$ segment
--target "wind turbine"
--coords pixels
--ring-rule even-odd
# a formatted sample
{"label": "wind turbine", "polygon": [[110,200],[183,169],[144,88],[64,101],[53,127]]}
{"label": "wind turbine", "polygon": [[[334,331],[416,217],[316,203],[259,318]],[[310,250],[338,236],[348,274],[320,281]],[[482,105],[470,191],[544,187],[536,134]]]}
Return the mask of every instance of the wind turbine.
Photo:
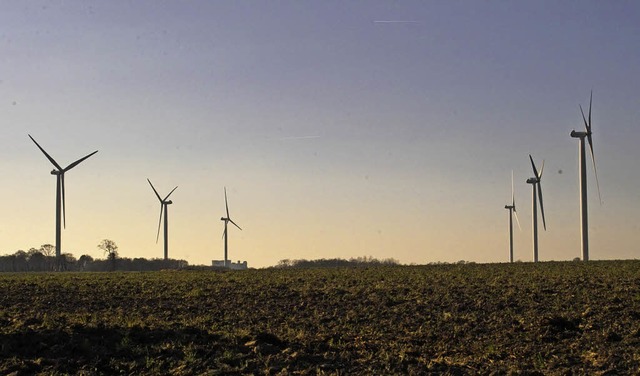
{"label": "wind turbine", "polygon": [[532,184],[532,212],[533,234],[533,261],[538,263],[538,241],[537,212],[537,198],[539,198],[540,204],[540,209],[544,228],[546,232],[546,225],[544,213],[542,192],[540,182],[544,167],[544,160],[539,174],[531,155],[529,155],[533,171],[535,176],[531,178],[527,179],[526,183]]}
{"label": "wind turbine", "polygon": [[585,117],[582,107],[580,106],[582,116],[585,127],[585,131],[578,131],[572,130],[570,137],[579,139],[579,163],[580,171],[579,175],[580,183],[580,203],[581,225],[581,243],[582,257],[583,261],[589,261],[589,255],[588,220],[588,206],[587,187],[585,141],[585,136],[589,144],[598,191],[599,201],[601,202],[600,192],[593,149],[591,113],[592,101],[592,92],[591,92],[588,116],[588,121]]}
{"label": "wind turbine", "polygon": [[156,243],[158,242],[162,220],[163,210],[164,212],[164,261],[168,260],[168,205],[172,204],[172,200],[167,200],[172,193],[177,189],[177,186],[172,190],[169,193],[164,199],[162,199],[155,188],[152,184],[149,179],[147,179],[149,183],[157,197],[160,202],[161,206],[157,236]]}
{"label": "wind turbine", "polygon": [[221,220],[224,221],[224,230],[223,234],[224,242],[224,266],[228,268],[228,223],[230,222],[234,225],[239,229],[242,230],[230,217],[229,212],[227,196],[226,191],[226,186],[224,189],[225,199],[226,217],[221,217]]}
{"label": "wind turbine", "polygon": [[64,174],[94,154],[98,152],[97,150],[83,157],[68,165],[67,167],[63,168],[38,144],[32,136],[28,135],[29,137],[55,167],[51,172],[51,174],[56,176],[57,181],[56,188],[56,259],[59,265],[60,264],[61,258],[61,220],[63,228],[66,228],[65,194]]}
{"label": "wind turbine", "polygon": [[515,203],[514,187],[513,176],[513,171],[511,172],[512,194],[512,201],[511,205],[505,205],[505,209],[509,209],[509,259],[512,264],[513,262],[513,215],[515,215],[516,221],[520,231],[521,229],[517,215]]}

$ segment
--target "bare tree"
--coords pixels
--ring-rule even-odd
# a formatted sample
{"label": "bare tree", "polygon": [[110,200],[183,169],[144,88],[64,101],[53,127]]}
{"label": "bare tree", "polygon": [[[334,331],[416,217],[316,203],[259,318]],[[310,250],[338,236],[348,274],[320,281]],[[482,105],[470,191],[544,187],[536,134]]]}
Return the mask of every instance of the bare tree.
{"label": "bare tree", "polygon": [[98,248],[101,250],[107,255],[107,259],[111,261],[111,268],[113,272],[115,270],[117,254],[118,248],[115,242],[108,239],[104,239],[99,243]]}
{"label": "bare tree", "polygon": [[54,246],[50,244],[42,244],[40,248],[40,252],[46,256],[53,256],[55,253],[55,246]]}

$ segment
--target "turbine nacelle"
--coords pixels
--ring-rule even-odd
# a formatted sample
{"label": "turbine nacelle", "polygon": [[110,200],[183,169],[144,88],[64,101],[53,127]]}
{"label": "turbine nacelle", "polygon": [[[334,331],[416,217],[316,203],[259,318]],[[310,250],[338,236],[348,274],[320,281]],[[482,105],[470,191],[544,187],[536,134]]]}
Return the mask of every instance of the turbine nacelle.
{"label": "turbine nacelle", "polygon": [[591,132],[578,131],[572,130],[570,134],[571,137],[576,138],[583,138],[591,134]]}
{"label": "turbine nacelle", "polygon": [[526,183],[531,184],[535,184],[539,183],[540,180],[537,178],[533,177],[528,179],[527,178]]}
{"label": "turbine nacelle", "polygon": [[63,173],[62,171],[56,170],[55,169],[51,171],[51,175],[62,175]]}

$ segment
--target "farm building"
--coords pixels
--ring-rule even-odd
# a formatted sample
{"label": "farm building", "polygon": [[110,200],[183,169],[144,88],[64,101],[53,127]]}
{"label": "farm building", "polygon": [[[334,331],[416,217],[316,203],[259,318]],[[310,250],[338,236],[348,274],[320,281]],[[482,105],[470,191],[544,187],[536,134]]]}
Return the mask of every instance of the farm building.
{"label": "farm building", "polygon": [[[229,262],[228,261],[226,267],[233,270],[246,270],[248,267],[247,261],[238,261],[237,263]],[[212,260],[212,266],[215,267],[225,267],[225,260]]]}

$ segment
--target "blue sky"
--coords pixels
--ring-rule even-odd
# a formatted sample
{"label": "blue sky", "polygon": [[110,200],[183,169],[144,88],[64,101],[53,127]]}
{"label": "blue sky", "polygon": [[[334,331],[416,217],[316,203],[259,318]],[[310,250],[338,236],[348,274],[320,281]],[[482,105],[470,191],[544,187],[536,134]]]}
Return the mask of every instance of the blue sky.
{"label": "blue sky", "polygon": [[638,258],[637,237],[640,221],[638,185],[640,82],[640,6],[633,2],[473,2],[469,1],[397,2],[226,2],[122,1],[106,2],[4,2],[0,7],[0,104],[4,124],[0,131],[0,166],[5,175],[2,189],[7,205],[0,219],[0,252],[9,253],[54,241],[55,180],[49,173],[51,166],[26,136],[29,132],[63,166],[97,148],[100,152],[67,174],[67,229],[62,233],[65,251],[101,256],[95,247],[102,238],[114,239],[125,257],[162,257],[162,245],[154,243],[159,203],[144,179],[150,178],[162,194],[178,184],[170,211],[170,256],[204,264],[222,256],[223,187],[227,185],[232,217],[244,229],[230,234],[231,256],[258,266],[271,265],[284,258],[354,257],[368,255],[380,258],[393,257],[407,263],[467,260],[493,263],[507,259],[506,229],[511,170],[516,178],[516,198],[523,231],[516,234],[516,259],[531,260],[530,187],[523,182],[532,175],[527,154],[546,162],[543,184],[548,231],[540,235],[541,260],[567,260],[579,255],[577,143],[568,133],[582,126],[578,105],[588,106],[589,94],[593,89],[594,143],[604,205],[598,205],[591,165],[589,175],[592,259]]}

